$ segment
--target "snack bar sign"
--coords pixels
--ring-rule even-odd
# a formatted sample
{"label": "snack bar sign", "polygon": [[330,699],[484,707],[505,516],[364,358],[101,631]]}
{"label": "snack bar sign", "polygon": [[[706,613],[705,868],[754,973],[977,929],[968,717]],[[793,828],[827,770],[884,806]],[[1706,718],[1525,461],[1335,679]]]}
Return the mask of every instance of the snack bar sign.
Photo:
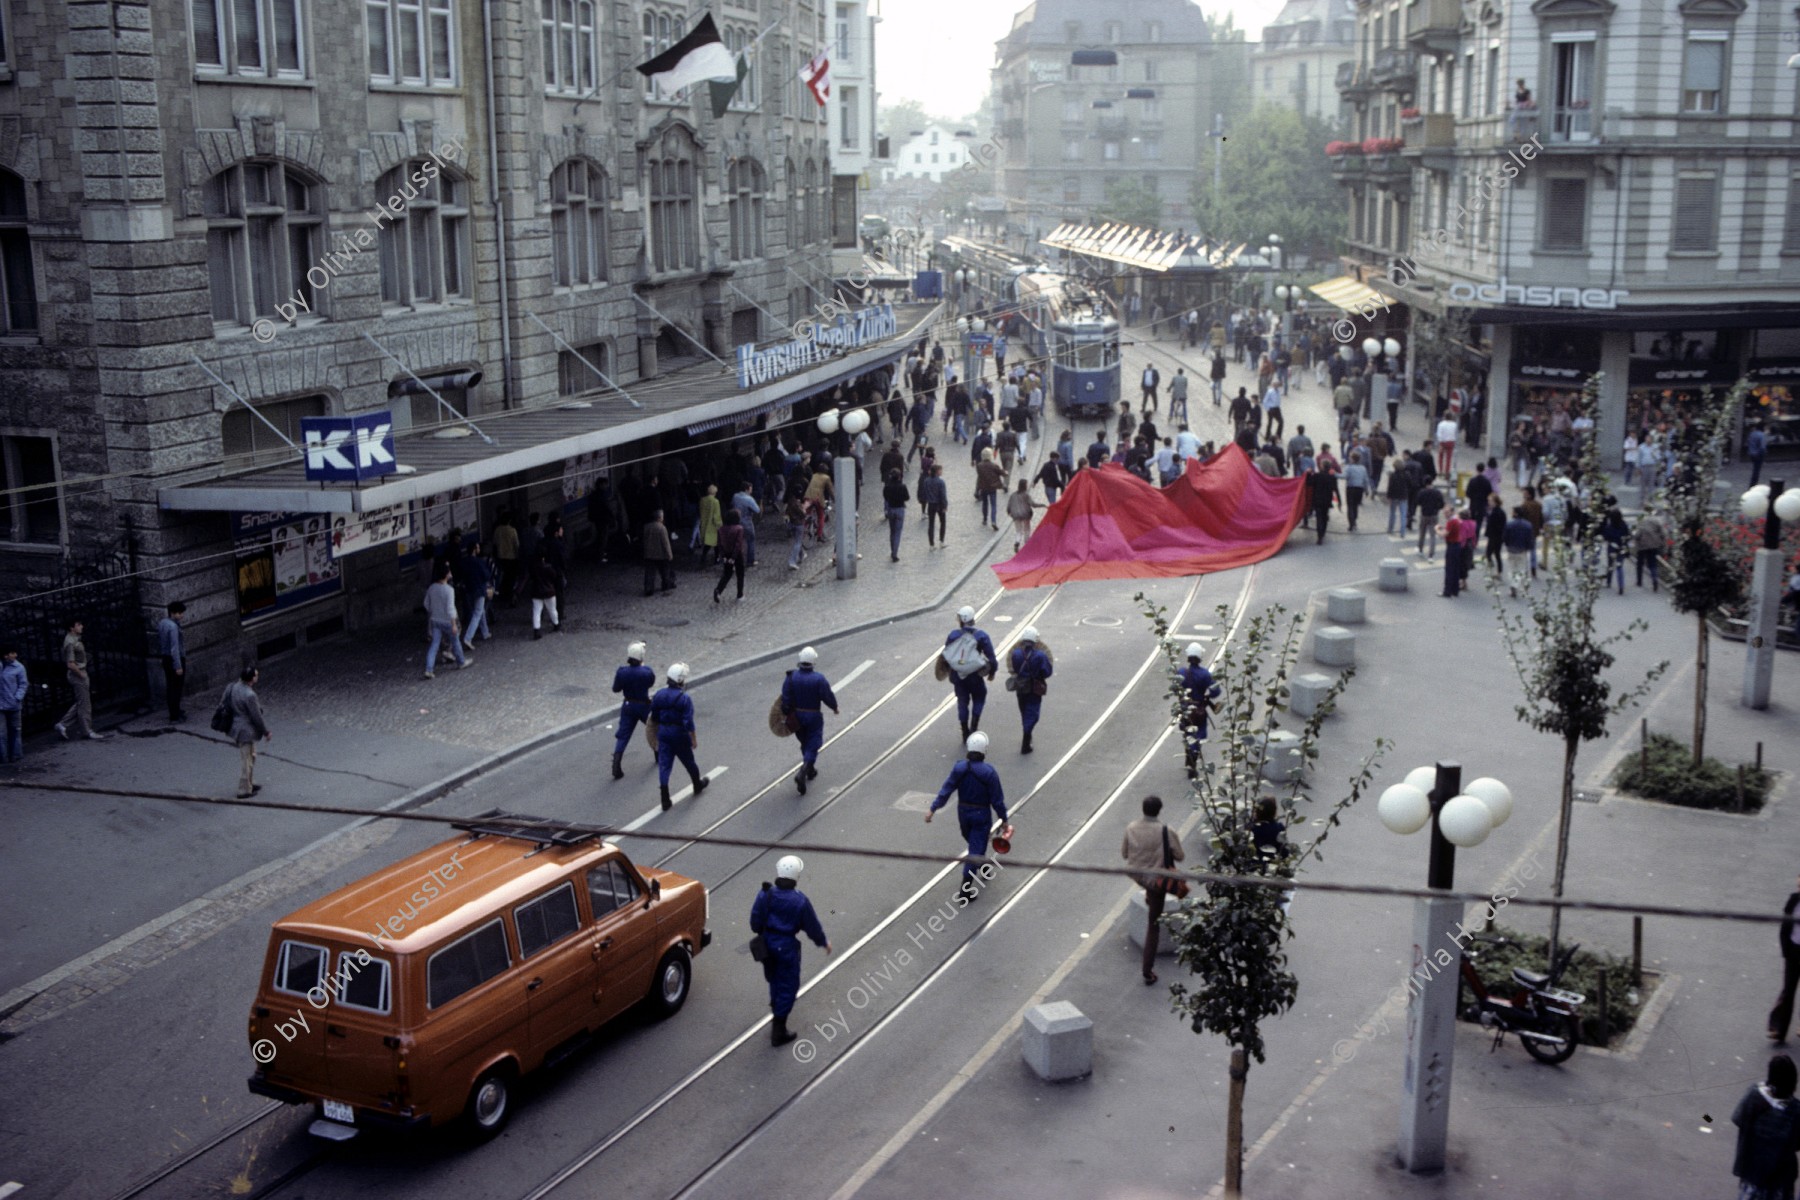
{"label": "snack bar sign", "polygon": [[358,483],[397,472],[391,413],[386,410],[343,417],[307,417],[301,421],[305,455],[305,479],[309,481]]}
{"label": "snack bar sign", "polygon": [[816,321],[797,326],[796,331],[806,335],[787,342],[760,349],[753,344],[739,345],[736,350],[739,387],[747,389],[825,361],[842,352],[873,344],[895,335],[899,331],[892,305],[880,305],[839,315],[832,322]]}

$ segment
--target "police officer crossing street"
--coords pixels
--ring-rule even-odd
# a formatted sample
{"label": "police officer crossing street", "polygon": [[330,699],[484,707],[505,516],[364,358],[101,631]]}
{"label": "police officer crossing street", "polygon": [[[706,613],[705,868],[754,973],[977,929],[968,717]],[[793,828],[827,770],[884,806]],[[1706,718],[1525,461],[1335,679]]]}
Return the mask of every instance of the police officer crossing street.
{"label": "police officer crossing street", "polygon": [[987,696],[986,681],[993,679],[998,672],[998,661],[989,635],[975,626],[975,610],[965,605],[957,613],[959,628],[948,635],[941,655],[955,692],[962,739],[966,742],[970,734],[978,729]]}
{"label": "police officer crossing street", "polygon": [[787,1023],[800,987],[802,950],[798,935],[803,932],[829,955],[832,949],[808,897],[798,890],[797,881],[805,866],[799,856],[787,855],[777,863],[777,879],[773,886],[765,882],[752,907],[749,928],[763,940],[762,965],[768,983],[773,1020],[770,1039],[777,1048],[795,1040],[799,1036],[788,1029]]}
{"label": "police officer crossing street", "polygon": [[672,808],[668,782],[674,761],[678,759],[689,773],[696,797],[711,783],[698,770],[694,754],[698,742],[693,701],[684,691],[690,671],[686,663],[674,663],[667,672],[667,685],[652,697],[650,718],[656,729],[658,767],[661,805],[665,812]]}
{"label": "police officer crossing street", "polygon": [[[960,830],[966,841],[971,860],[986,857],[990,833],[996,816],[1004,826],[1007,814],[1002,786],[997,771],[984,760],[990,740],[985,733],[974,732],[966,739],[966,758],[955,764],[925,816],[925,822],[930,823],[934,813],[945,805],[953,790],[957,796],[957,813]],[[971,901],[979,899],[979,886],[976,882],[976,869],[973,861],[964,861],[961,892]]]}
{"label": "police officer crossing street", "polygon": [[1033,751],[1032,732],[1039,720],[1042,698],[1047,692],[1047,681],[1054,671],[1049,655],[1040,645],[1038,631],[1031,625],[1020,630],[1018,643],[1009,655],[1009,669],[1013,677],[1010,681],[1019,705],[1023,734],[1020,754],[1029,754]]}
{"label": "police officer crossing street", "polygon": [[627,650],[628,662],[615,671],[612,692],[623,695],[611,767],[613,779],[623,778],[622,756],[639,724],[649,720],[651,712],[650,689],[655,685],[655,671],[643,663],[648,650],[643,642],[632,642]]}
{"label": "police officer crossing street", "polygon": [[1190,779],[1197,778],[1198,747],[1208,739],[1208,717],[1212,704],[1222,693],[1222,688],[1216,685],[1210,672],[1202,663],[1205,648],[1196,641],[1185,648],[1187,664],[1179,673],[1183,694],[1182,724],[1184,736],[1186,769]]}
{"label": "police officer crossing street", "polygon": [[818,652],[809,645],[798,655],[796,668],[788,672],[781,689],[781,711],[788,716],[802,750],[802,764],[794,779],[799,794],[806,795],[808,780],[817,777],[816,760],[823,741],[823,708],[828,706],[835,715],[839,713],[838,703],[827,679],[814,669]]}

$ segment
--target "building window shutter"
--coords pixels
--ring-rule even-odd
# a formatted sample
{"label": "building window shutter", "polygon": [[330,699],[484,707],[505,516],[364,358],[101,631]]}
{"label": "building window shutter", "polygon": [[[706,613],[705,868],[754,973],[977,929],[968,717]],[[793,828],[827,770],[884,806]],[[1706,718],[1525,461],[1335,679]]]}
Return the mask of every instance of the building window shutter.
{"label": "building window shutter", "polygon": [[1712,251],[1716,248],[1715,241],[1717,176],[1711,173],[1684,173],[1677,179],[1670,250],[1679,251]]}
{"label": "building window shutter", "polygon": [[1545,250],[1580,250],[1585,248],[1586,179],[1552,178],[1547,180],[1546,207],[1542,245]]}

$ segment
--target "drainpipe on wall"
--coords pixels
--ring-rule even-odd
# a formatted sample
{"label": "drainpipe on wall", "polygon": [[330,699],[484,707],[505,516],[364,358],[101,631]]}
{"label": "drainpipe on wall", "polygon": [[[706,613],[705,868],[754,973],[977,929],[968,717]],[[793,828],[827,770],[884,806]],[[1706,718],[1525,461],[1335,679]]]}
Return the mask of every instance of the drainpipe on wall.
{"label": "drainpipe on wall", "polygon": [[493,0],[482,0],[485,61],[484,65],[487,135],[490,163],[489,199],[493,209],[496,238],[497,284],[500,318],[502,407],[513,408],[514,367],[510,329],[509,281],[507,251],[507,234],[500,182],[501,159],[499,155],[496,123],[497,119],[494,74]]}

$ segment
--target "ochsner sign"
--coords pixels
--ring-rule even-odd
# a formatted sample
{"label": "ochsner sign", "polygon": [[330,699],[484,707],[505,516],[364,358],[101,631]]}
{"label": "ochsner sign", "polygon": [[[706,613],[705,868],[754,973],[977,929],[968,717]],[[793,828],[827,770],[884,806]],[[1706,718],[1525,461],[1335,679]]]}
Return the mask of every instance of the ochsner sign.
{"label": "ochsner sign", "polygon": [[1582,309],[1616,309],[1621,298],[1631,294],[1625,289],[1587,288],[1540,285],[1510,285],[1503,275],[1495,284],[1455,283],[1448,289],[1451,299],[1462,303],[1511,304],[1529,307],[1568,307]]}
{"label": "ochsner sign", "polygon": [[736,350],[739,387],[745,388],[761,384],[827,360],[838,352],[862,347],[895,335],[899,331],[892,305],[880,305],[841,315],[831,322],[813,322],[805,337],[761,349],[752,344],[739,345]]}

